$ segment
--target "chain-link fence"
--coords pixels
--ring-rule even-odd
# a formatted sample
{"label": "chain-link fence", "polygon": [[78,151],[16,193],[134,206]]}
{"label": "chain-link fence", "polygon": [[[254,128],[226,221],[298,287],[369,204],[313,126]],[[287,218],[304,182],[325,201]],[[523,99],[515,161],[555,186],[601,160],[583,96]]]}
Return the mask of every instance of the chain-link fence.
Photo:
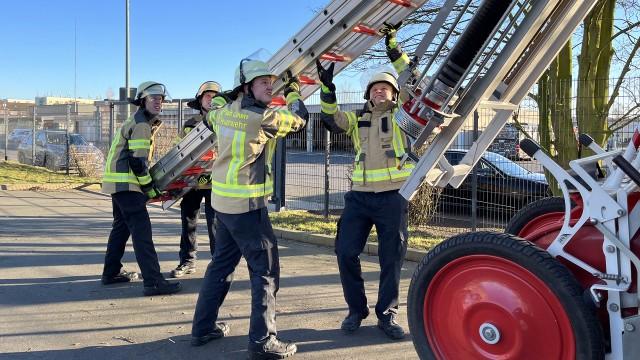
{"label": "chain-link fence", "polygon": [[[2,126],[0,126],[0,148],[3,158],[26,164],[45,167],[51,170],[76,173],[83,176],[100,177],[104,168],[105,159],[116,132],[127,118],[135,111],[136,107],[125,102],[117,101],[96,101],[94,105],[35,105],[3,104]],[[178,100],[164,105],[161,115],[162,125],[155,137],[153,160],[156,161],[172,147],[183,121],[198,112],[185,106],[187,101]]]}
{"label": "chain-link fence", "polygon": [[[566,99],[551,94],[550,101],[541,101],[534,88],[496,138],[472,173],[457,189],[447,187],[441,191],[434,214],[423,225],[447,234],[479,229],[501,229],[518,209],[530,202],[549,195],[553,182],[549,185],[540,164],[519,149],[519,141],[528,136],[542,143],[551,144],[548,149],[561,162],[582,155],[576,140],[572,145],[561,147],[560,143],[573,142],[579,129],[586,129],[595,138],[607,138],[604,148],[611,149],[625,147],[638,123],[640,79],[626,79],[615,98],[606,109],[606,124],[595,129],[591,124],[592,118],[603,114],[585,111],[584,102],[599,102],[590,98],[574,96]],[[92,105],[59,105],[37,106],[26,104],[3,104],[0,120],[0,152],[3,158],[83,175],[99,176],[104,166],[104,160],[115,133],[135,108],[127,103],[115,101],[100,101]],[[319,95],[315,94],[305,101],[310,113],[310,120],[305,130],[288,136],[286,140],[286,166],[273,168],[285,168],[284,204],[285,208],[307,210],[319,213],[339,213],[344,205],[343,194],[349,190],[354,152],[351,140],[344,134],[329,134],[320,121]],[[186,106],[187,100],[180,99],[164,105],[161,117],[163,124],[155,138],[154,160],[161,158],[171,147],[185,120],[197,113]],[[474,118],[467,122],[445,155],[448,161],[454,165],[462,158],[473,142],[483,131],[493,115],[490,111],[480,109]],[[358,111],[365,105],[361,92],[344,92],[337,95],[341,110]],[[578,82],[573,82],[562,86],[578,87]],[[540,121],[541,106],[547,116]],[[573,126],[566,126],[567,120]]]}
{"label": "chain-link fence", "polygon": [[[555,183],[546,179],[542,165],[519,149],[519,142],[527,136],[546,145],[553,156],[561,163],[589,154],[577,144],[577,135],[581,128],[596,139],[608,138],[604,146],[607,150],[625,147],[638,126],[640,79],[626,79],[606,112],[606,121],[599,127],[592,126],[594,117],[603,115],[594,111],[588,112],[579,107],[586,102],[603,103],[600,99],[574,95],[580,83],[560,84],[555,88],[570,86],[574,89],[570,98],[562,98],[551,92],[548,100],[542,100],[535,87],[496,138],[473,171],[457,190],[448,186],[440,192],[434,214],[424,225],[436,233],[445,235],[480,229],[501,230],[519,209],[531,202],[551,195]],[[313,97],[306,101],[311,114],[311,120],[305,132],[288,136],[286,204],[287,208],[326,212],[343,208],[343,194],[350,189],[350,176],[354,153],[350,139],[343,134],[328,136],[319,119],[319,98]],[[492,119],[493,112],[480,108],[475,117],[466,123],[445,156],[452,165],[457,164]],[[338,100],[341,110],[353,111],[361,109],[364,104],[360,93],[338,93]],[[541,121],[539,100],[546,115]],[[568,142],[571,153],[559,144]],[[615,84],[616,79],[610,79],[606,84]],[[562,123],[561,115],[567,123]]]}

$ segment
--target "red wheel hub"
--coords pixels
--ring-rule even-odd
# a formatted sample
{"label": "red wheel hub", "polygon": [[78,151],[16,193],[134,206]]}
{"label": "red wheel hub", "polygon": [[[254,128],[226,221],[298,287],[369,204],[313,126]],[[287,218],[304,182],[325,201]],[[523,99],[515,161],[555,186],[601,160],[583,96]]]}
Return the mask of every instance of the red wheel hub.
{"label": "red wheel hub", "polygon": [[489,255],[470,255],[455,260],[447,264],[435,275],[426,292],[423,315],[426,334],[430,346],[438,359],[575,359],[575,340],[570,321],[560,301],[544,282],[525,268],[507,259]]}

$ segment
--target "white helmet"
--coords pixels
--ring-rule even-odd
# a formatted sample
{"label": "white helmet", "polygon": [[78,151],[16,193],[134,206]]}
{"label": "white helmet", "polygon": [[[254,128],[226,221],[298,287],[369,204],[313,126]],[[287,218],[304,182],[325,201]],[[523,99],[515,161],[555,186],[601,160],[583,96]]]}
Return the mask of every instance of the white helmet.
{"label": "white helmet", "polygon": [[164,84],[158,82],[152,81],[145,81],[138,86],[136,94],[134,99],[130,100],[131,103],[138,106],[142,105],[142,101],[146,96],[153,95],[161,95],[166,100],[170,100],[170,96]]}
{"label": "white helmet", "polygon": [[265,76],[271,76],[274,80],[278,76],[270,70],[268,64],[264,62],[257,60],[253,60],[246,58],[240,61],[240,63],[236,70],[234,78],[234,89],[242,85],[250,83],[254,79],[258,77]]}
{"label": "white helmet", "polygon": [[369,100],[369,93],[373,85],[377,83],[383,82],[388,84],[394,89],[396,94],[400,92],[396,77],[392,74],[388,72],[380,72],[371,77],[367,85],[364,95],[364,99]]}

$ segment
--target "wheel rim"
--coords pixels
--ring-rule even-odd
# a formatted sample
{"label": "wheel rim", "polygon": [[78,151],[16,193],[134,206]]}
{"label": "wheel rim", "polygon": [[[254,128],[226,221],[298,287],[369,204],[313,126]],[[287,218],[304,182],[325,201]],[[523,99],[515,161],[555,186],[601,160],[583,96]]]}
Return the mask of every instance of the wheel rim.
{"label": "wheel rim", "polygon": [[562,227],[563,224],[564,212],[551,212],[536,217],[527,223],[516,235],[532,241],[528,238],[532,236],[537,237],[543,234],[554,231]]}
{"label": "wheel rim", "polygon": [[544,282],[525,268],[507,259],[489,255],[471,255],[459,258],[449,263],[436,273],[429,285],[424,299],[423,310],[424,329],[431,348],[436,356],[441,359],[463,358],[468,359],[575,359],[575,340],[570,321],[560,301]]}

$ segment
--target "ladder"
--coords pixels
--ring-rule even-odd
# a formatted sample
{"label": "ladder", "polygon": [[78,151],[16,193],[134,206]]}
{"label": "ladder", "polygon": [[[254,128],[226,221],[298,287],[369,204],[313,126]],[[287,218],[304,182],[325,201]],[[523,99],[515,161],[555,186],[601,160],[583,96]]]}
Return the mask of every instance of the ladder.
{"label": "ladder", "polygon": [[[288,70],[294,75],[299,76],[302,85],[301,92],[302,98],[305,99],[316,91],[319,86],[315,61],[319,58],[325,65],[329,62],[335,62],[334,74],[337,74],[381,39],[383,35],[379,32],[385,22],[395,24],[403,20],[424,4],[427,0],[333,0],[296,34],[285,43],[280,50],[275,53],[268,62],[271,69],[280,78],[274,84],[274,93],[281,92],[284,88]],[[279,105],[283,104],[284,98],[276,98],[274,104]]]}
{"label": "ladder", "polygon": [[181,141],[150,168],[150,174],[158,188],[166,193],[160,198],[151,200],[151,202],[161,201],[163,210],[170,208],[190,190],[205,185],[209,185],[208,176],[215,157],[213,150],[216,138],[214,133],[206,127],[205,123],[201,122],[192,129]]}
{"label": "ladder", "polygon": [[[438,68],[434,72],[435,55],[429,58],[419,78],[424,79],[431,73],[427,87],[418,92],[412,75],[428,46],[438,45],[437,53],[461,19],[461,14],[452,14],[456,0],[447,0],[418,47],[410,67],[399,75],[400,85],[414,96],[395,113],[396,121],[400,128],[413,139],[413,149],[428,144],[422,157],[411,155],[412,159],[418,160],[416,167],[400,190],[402,196],[410,200],[424,181],[439,188],[448,185],[458,188],[493,141],[518,105],[572,35],[579,23],[584,19],[595,4],[595,0],[484,0],[472,18],[466,22],[467,26]],[[479,109],[491,110],[494,114],[486,128],[457,165],[451,165],[443,156],[460,132],[464,124]],[[433,44],[434,36],[448,18],[455,18],[443,43]],[[479,29],[491,30],[478,39]],[[477,44],[477,54],[470,50],[470,44]],[[463,9],[468,7],[472,0],[466,0]],[[472,39],[474,43],[462,40]]]}
{"label": "ladder", "polygon": [[[338,73],[382,38],[380,30],[386,22],[395,24],[404,19],[426,2],[425,0],[333,0],[296,34],[285,43],[268,61],[270,68],[279,77],[274,84],[274,93],[282,92],[289,74],[299,77],[301,84],[301,95],[304,100],[319,88],[315,60],[320,59],[323,63],[335,62],[334,74]],[[163,209],[169,208],[187,192],[197,185],[198,177],[210,168],[213,158],[206,156],[208,151],[215,145],[215,134],[201,123],[193,130],[151,168],[150,173],[159,189],[167,191],[168,195],[160,199]],[[272,106],[285,106],[284,97],[280,96],[273,99]]]}

